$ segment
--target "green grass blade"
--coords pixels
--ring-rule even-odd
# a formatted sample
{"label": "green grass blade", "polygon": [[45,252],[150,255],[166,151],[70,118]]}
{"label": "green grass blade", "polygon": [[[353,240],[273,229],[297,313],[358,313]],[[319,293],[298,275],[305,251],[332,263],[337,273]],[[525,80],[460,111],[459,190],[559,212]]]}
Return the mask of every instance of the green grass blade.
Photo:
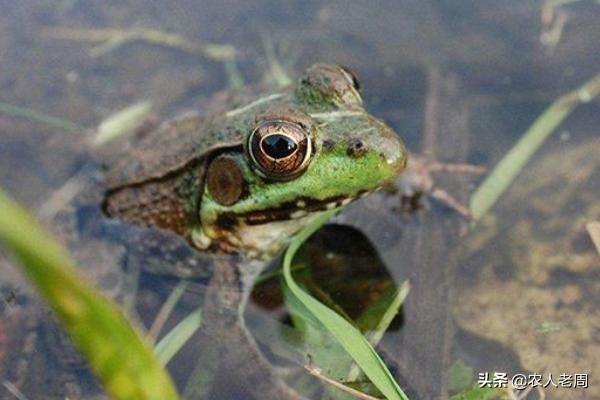
{"label": "green grass blade", "polygon": [[72,122],[22,107],[0,102],[0,113],[2,113],[13,116],[26,119],[44,124],[51,127],[69,131],[83,131],[84,129]]}
{"label": "green grass blade", "polygon": [[102,296],[94,287],[77,277],[75,270],[65,250],[45,232],[39,224],[26,210],[0,191],[0,238],[19,262],[23,272],[28,276],[59,317],[74,342],[85,357],[111,397],[118,400],[137,399],[176,400],[178,396],[170,377],[154,357],[150,348],[115,305]]}
{"label": "green grass blade", "polygon": [[181,280],[172,291],[165,302],[161,307],[150,328],[148,331],[147,337],[151,343],[155,343],[161,331],[179,300],[189,285],[189,281]]}
{"label": "green grass blade", "polygon": [[577,89],[560,97],[538,117],[530,127],[502,159],[474,192],[470,200],[470,207],[473,218],[476,221],[482,218],[493,206],[499,198],[514,180],[533,155],[539,148],[545,140],[579,104],[590,102],[600,93],[600,73]]}
{"label": "green grass blade", "polygon": [[398,287],[393,285],[381,294],[377,301],[370,305],[364,313],[356,320],[356,324],[362,332],[366,332],[366,336],[372,345],[377,345],[380,341],[391,323],[398,313],[400,308],[407,296],[410,290],[410,285],[409,281],[405,281]]}
{"label": "green grass blade", "polygon": [[[373,304],[356,320],[356,324],[360,331],[365,333],[365,337],[372,346],[377,346],[393,320],[399,311],[410,290],[410,285],[409,281],[405,281],[399,288],[393,285],[384,292],[377,301]],[[360,369],[353,363],[346,378],[346,382],[354,382],[360,377]]]}
{"label": "green grass blade", "polygon": [[344,319],[302,290],[293,279],[290,268],[293,256],[304,241],[331,217],[335,214],[336,210],[325,212],[310,225],[299,233],[293,240],[285,254],[283,264],[284,279],[290,291],[335,338],[361,368],[365,374],[378,389],[390,400],[404,400],[408,399],[387,368],[377,353],[359,331]]}
{"label": "green grass blade", "polygon": [[202,322],[202,314],[201,309],[198,309],[191,313],[174,327],[174,328],[158,342],[155,348],[155,354],[159,361],[165,366],[171,359],[183,346],[189,339],[199,328]]}

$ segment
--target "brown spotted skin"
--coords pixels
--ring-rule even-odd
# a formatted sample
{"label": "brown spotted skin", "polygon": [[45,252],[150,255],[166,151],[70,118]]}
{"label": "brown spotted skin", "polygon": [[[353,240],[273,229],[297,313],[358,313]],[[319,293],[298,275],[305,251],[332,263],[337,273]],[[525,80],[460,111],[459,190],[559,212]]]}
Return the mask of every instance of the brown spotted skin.
{"label": "brown spotted skin", "polygon": [[145,133],[124,149],[115,162],[109,163],[105,166],[105,180],[106,190],[103,208],[108,217],[144,227],[154,227],[171,231],[190,241],[190,228],[198,223],[198,210],[204,184],[206,165],[209,161],[208,157],[222,149],[241,146],[245,131],[224,125],[222,120],[209,116],[204,117],[197,113],[190,113],[163,123],[158,128]]}
{"label": "brown spotted skin", "polygon": [[162,179],[185,169],[191,164],[196,162],[204,156],[218,149],[232,146],[239,145],[243,138],[244,132],[233,130],[212,129],[215,123],[212,117],[202,117],[196,113],[195,112],[164,123],[157,129],[148,133],[126,149],[116,162],[108,167],[106,173],[106,183],[109,190],[141,184],[148,181]]}
{"label": "brown spotted skin", "polygon": [[105,198],[104,211],[110,217],[132,224],[148,227],[152,226],[171,231],[189,240],[190,224],[197,222],[197,204],[190,198],[199,200],[202,192],[205,166],[200,164],[187,171],[183,171],[157,179],[148,180],[142,184],[132,185],[109,190]]}

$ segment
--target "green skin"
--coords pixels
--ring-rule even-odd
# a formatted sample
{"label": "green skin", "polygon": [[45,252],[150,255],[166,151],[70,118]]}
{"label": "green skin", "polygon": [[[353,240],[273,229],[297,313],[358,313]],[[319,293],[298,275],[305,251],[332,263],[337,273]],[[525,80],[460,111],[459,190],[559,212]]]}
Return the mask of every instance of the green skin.
{"label": "green skin", "polygon": [[[397,134],[365,110],[353,76],[343,68],[331,65],[317,64],[307,70],[297,83],[277,93],[266,94],[251,101],[241,101],[238,107],[202,120],[188,118],[188,122],[171,122],[168,129],[163,126],[151,134],[107,173],[109,192],[106,202],[108,215],[136,224],[171,230],[183,237],[194,247],[208,253],[235,253],[255,258],[269,258],[286,245],[289,237],[311,221],[321,211],[346,205],[349,201],[378,188],[385,182],[398,176],[406,165],[407,153]],[[279,180],[265,175],[249,155],[248,138],[261,122],[270,120],[300,121],[307,126],[313,149],[307,168],[293,179]],[[239,170],[243,179],[229,184],[239,186],[243,194],[233,202],[222,203],[219,193],[212,193],[207,184],[210,163],[215,157],[226,153],[236,164],[230,168]],[[146,204],[161,204],[162,199],[156,199],[155,192],[172,191],[177,191],[176,199],[170,198],[168,207],[162,207],[165,213],[177,214],[174,209],[184,217],[168,224],[156,220],[165,219],[155,208],[146,210]]]}

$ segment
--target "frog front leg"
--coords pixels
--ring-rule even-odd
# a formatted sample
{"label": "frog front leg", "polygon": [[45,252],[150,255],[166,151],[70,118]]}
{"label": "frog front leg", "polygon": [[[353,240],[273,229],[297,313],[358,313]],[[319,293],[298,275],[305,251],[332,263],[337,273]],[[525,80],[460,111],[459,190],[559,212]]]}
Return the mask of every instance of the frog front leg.
{"label": "frog front leg", "polygon": [[138,268],[146,272],[168,276],[174,276],[208,282],[202,307],[203,320],[201,331],[209,346],[202,351],[211,351],[218,359],[213,361],[230,370],[235,371],[241,385],[249,390],[258,398],[289,400],[298,400],[302,398],[276,375],[273,367],[261,353],[255,340],[245,326],[243,315],[253,285],[258,275],[265,267],[265,261],[251,260],[238,255],[212,254],[198,251],[190,247],[184,239],[177,235],[163,230],[151,229],[125,224],[113,220],[108,236],[126,243],[126,260],[127,268]]}
{"label": "frog front leg", "polygon": [[408,159],[407,167],[404,173],[395,183],[401,198],[401,210],[407,213],[411,213],[420,209],[427,208],[424,196],[429,196],[457,212],[465,218],[470,220],[471,216],[470,210],[452,195],[435,184],[434,173],[443,172],[458,174],[480,175],[486,172],[485,168],[476,165],[466,164],[443,163],[431,160],[421,155],[412,153]]}
{"label": "frog front leg", "polygon": [[227,262],[217,262],[209,286],[205,295],[203,326],[208,337],[213,340],[218,348],[219,360],[222,366],[236,372],[241,384],[246,388],[258,399],[300,400],[304,398],[276,375],[273,367],[260,351],[255,340],[248,330],[244,322],[243,313],[249,297],[253,283],[264,266],[264,262],[239,259],[235,263]]}

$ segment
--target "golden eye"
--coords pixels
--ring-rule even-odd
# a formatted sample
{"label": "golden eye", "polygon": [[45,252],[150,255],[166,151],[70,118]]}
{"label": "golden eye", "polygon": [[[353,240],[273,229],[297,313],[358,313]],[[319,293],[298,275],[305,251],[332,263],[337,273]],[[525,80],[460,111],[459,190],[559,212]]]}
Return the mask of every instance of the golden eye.
{"label": "golden eye", "polygon": [[276,120],[270,120],[261,123],[252,133],[248,140],[248,151],[254,165],[265,177],[276,180],[287,180],[296,177],[303,172],[308,165],[312,154],[312,145],[309,133],[302,125],[286,121]]}

